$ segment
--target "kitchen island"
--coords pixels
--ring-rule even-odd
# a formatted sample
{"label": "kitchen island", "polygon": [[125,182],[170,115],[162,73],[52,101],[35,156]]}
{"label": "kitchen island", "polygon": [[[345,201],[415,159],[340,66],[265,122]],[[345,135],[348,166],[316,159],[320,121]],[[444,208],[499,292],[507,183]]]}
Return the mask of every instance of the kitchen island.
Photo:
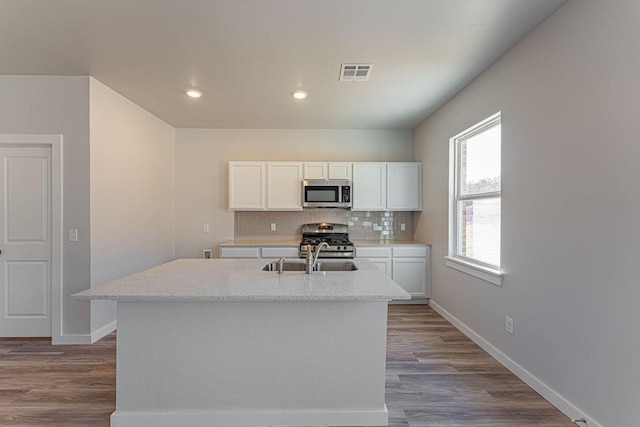
{"label": "kitchen island", "polygon": [[76,298],[114,300],[118,302],[117,371],[116,411],[111,416],[111,426],[298,426],[303,425],[388,426],[388,414],[384,403],[387,303],[393,299],[408,299],[409,295],[367,260],[353,260],[359,270],[306,273],[262,271],[263,266],[272,260],[215,260],[181,259],[76,294]]}

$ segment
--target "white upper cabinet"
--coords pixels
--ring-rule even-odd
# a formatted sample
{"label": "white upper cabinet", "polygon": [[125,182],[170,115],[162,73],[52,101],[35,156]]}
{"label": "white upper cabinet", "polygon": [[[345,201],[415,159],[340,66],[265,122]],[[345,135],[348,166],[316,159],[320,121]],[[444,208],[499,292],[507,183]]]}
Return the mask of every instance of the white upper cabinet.
{"label": "white upper cabinet", "polygon": [[329,163],[325,162],[304,162],[303,167],[304,171],[303,175],[305,180],[313,179],[334,180],[352,180],[352,164],[348,162],[333,162]]}
{"label": "white upper cabinet", "polygon": [[229,162],[229,185],[228,192],[229,210],[264,210],[266,206],[266,163],[262,162]]}
{"label": "white upper cabinet", "polygon": [[362,211],[418,211],[422,210],[422,167],[420,162],[407,162],[379,163],[353,163],[353,210]]}
{"label": "white upper cabinet", "polygon": [[229,210],[249,211],[256,210],[267,210],[298,211],[302,210],[301,190],[302,176],[302,162],[229,162]]}
{"label": "white upper cabinet", "polygon": [[353,201],[352,210],[361,211],[375,211],[386,210],[387,189],[386,188],[387,183],[386,176],[386,163],[377,163],[353,163],[353,182],[352,195]]}
{"label": "white upper cabinet", "polygon": [[418,211],[422,210],[422,167],[421,163],[411,162],[405,163],[387,163],[387,209],[393,211]]}
{"label": "white upper cabinet", "polygon": [[324,180],[328,179],[328,163],[324,162],[315,162],[311,163],[303,163],[303,175],[305,180],[316,179]]}
{"label": "white upper cabinet", "polygon": [[328,178],[331,180],[352,180],[352,163],[342,162],[338,163],[328,163]]}
{"label": "white upper cabinet", "polygon": [[279,163],[267,163],[267,210],[276,210],[297,211],[302,210],[302,201],[301,197],[302,191],[302,163],[288,162],[283,162]]}
{"label": "white upper cabinet", "polygon": [[242,211],[263,210],[298,211],[302,210],[302,179],[352,180],[352,209],[356,211],[422,211],[422,165],[418,162],[361,162],[357,163],[337,162],[229,162],[229,209]]}

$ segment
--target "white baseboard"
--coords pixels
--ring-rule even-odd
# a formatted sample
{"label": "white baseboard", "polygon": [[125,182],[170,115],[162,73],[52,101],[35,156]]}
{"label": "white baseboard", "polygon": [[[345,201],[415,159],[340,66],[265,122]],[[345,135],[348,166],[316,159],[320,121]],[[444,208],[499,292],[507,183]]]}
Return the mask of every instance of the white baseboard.
{"label": "white baseboard", "polygon": [[415,298],[415,297],[410,300],[393,300],[388,303],[391,305],[415,305],[420,304],[424,305],[428,304],[428,298],[419,298],[421,297]]}
{"label": "white baseboard", "polygon": [[117,320],[114,320],[114,321],[92,332],[90,338],[90,343],[94,343],[117,329]]}
{"label": "white baseboard", "polygon": [[74,345],[87,344],[91,344],[91,336],[88,334],[66,334],[56,337],[52,337],[52,345]]}
{"label": "white baseboard", "polygon": [[314,426],[318,425],[345,426],[388,426],[388,412],[385,405],[384,409],[378,410],[344,411],[326,411],[320,410],[298,411],[291,410],[254,412],[240,410],[232,412],[184,411],[150,412],[132,412],[116,410],[111,416],[111,427],[171,427],[179,425],[190,426],[220,426],[235,427],[258,426]]}
{"label": "white baseboard", "polygon": [[438,313],[504,366],[548,401],[571,419],[584,418],[588,423],[579,425],[586,427],[603,427],[598,423],[578,408],[517,363],[511,359],[450,313],[431,299],[428,304]]}
{"label": "white baseboard", "polygon": [[114,321],[94,331],[90,334],[64,334],[60,336],[52,336],[52,345],[74,345],[91,344],[97,341],[117,329],[117,321]]}

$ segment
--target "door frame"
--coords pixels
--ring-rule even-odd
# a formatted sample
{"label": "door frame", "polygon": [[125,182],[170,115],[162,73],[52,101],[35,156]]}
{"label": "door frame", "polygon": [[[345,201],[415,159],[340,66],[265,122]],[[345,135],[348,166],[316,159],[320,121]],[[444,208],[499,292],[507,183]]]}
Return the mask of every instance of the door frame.
{"label": "door frame", "polygon": [[0,134],[0,147],[16,147],[43,146],[51,148],[51,210],[50,214],[51,226],[51,299],[50,303],[51,311],[51,336],[52,344],[62,343],[63,339],[62,314],[63,300],[62,296],[63,270],[63,186],[63,135],[47,134]]}

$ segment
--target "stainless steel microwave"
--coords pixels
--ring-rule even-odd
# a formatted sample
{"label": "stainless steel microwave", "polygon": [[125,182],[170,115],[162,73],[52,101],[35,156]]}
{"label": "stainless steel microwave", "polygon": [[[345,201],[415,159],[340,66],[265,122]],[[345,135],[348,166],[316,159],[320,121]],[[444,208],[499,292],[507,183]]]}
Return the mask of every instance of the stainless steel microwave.
{"label": "stainless steel microwave", "polygon": [[304,180],[302,184],[302,192],[303,208],[336,208],[351,209],[352,203],[352,197],[351,190],[352,186],[351,181],[339,180]]}

